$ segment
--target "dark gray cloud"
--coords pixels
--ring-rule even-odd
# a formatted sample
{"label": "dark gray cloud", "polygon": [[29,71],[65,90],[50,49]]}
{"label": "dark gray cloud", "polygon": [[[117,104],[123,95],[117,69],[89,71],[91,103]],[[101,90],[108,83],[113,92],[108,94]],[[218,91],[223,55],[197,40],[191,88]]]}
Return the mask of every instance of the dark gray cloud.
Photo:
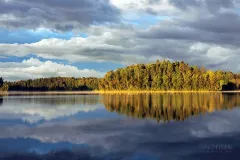
{"label": "dark gray cloud", "polygon": [[190,8],[194,8],[199,9],[199,8],[206,9],[212,13],[218,12],[221,8],[233,8],[235,4],[235,0],[169,0],[170,4],[171,4],[178,8],[182,10],[185,10]]}
{"label": "dark gray cloud", "polygon": [[226,13],[222,14],[218,14],[214,16],[210,17],[200,17],[195,20],[189,21],[185,20],[184,22],[183,20],[183,24],[192,28],[196,29],[205,30],[203,31],[213,32],[219,34],[232,34],[231,37],[234,37],[235,34],[240,34],[240,16],[235,13]]}
{"label": "dark gray cloud", "polygon": [[188,8],[189,7],[196,7],[200,5],[201,3],[201,1],[197,0],[169,0],[170,4],[171,4],[180,9],[183,9],[184,10]]}
{"label": "dark gray cloud", "polygon": [[70,30],[91,24],[97,24],[107,22],[116,22],[119,20],[120,12],[117,8],[110,4],[108,0],[73,0],[69,1],[61,0],[56,1],[42,0],[29,1],[27,0],[13,0],[9,1],[1,0],[0,3],[0,16],[5,16],[5,18],[0,20],[0,24],[4,27],[15,28],[29,28],[36,29],[34,28],[44,27],[63,31]]}
{"label": "dark gray cloud", "polygon": [[[200,42],[217,44],[221,45],[225,45],[227,44],[235,46],[239,46],[240,44],[240,29],[237,27],[240,27],[240,22],[229,19],[228,19],[224,25],[219,25],[219,23],[213,23],[221,19],[221,17],[217,18],[209,19],[200,19],[196,21],[194,20],[195,21],[182,22],[177,25],[173,24],[166,25],[160,24],[160,25],[145,31],[140,31],[137,36],[140,38],[155,39],[160,39],[165,40],[163,39],[180,40],[187,40],[193,42]],[[231,24],[235,23],[234,24],[236,25],[229,25]],[[233,22],[231,23],[226,23],[228,22]],[[226,20],[221,20],[224,21]]]}
{"label": "dark gray cloud", "polygon": [[[181,1],[170,0],[170,3],[176,7],[182,9],[180,16],[172,18],[168,20],[162,22],[157,25],[153,26],[146,30],[138,32],[138,37],[142,38],[155,39],[162,39],[181,40],[185,40],[193,42],[200,42],[210,44],[225,45],[240,46],[240,17],[237,10],[237,3],[233,0],[223,0],[218,1],[214,0],[207,1],[203,0],[179,0]],[[192,10],[188,10],[189,7],[194,9]]]}

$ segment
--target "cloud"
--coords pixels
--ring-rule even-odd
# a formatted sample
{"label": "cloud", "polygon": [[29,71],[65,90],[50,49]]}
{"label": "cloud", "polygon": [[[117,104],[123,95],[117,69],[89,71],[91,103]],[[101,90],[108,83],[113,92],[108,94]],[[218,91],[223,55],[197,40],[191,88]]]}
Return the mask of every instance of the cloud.
{"label": "cloud", "polygon": [[[48,59],[58,59],[76,63],[87,62],[112,62],[118,64],[129,65],[139,63],[143,63],[154,62],[158,59],[168,59],[172,61],[179,61],[183,60],[191,65],[204,66],[210,69],[218,69],[231,70],[238,73],[240,67],[236,59],[240,58],[239,52],[240,38],[240,20],[238,10],[240,3],[232,0],[212,0],[208,1],[204,0],[175,0],[143,0],[139,1],[133,0],[128,1],[124,0],[120,1],[119,0],[101,1],[99,0],[95,3],[101,3],[117,10],[121,20],[116,23],[104,23],[104,25],[84,24],[88,27],[82,27],[81,32],[87,33],[88,37],[73,37],[66,40],[58,38],[53,38],[43,39],[34,43],[29,42],[24,44],[14,44],[0,43],[0,54],[5,57],[12,56],[23,57],[32,53],[40,57]],[[17,19],[14,15],[15,11],[11,10],[12,5],[18,1],[4,2],[9,8],[2,12],[7,12],[10,14],[4,14],[2,20],[6,20],[8,16]],[[54,2],[47,1],[45,5],[41,1],[31,2],[27,5],[24,0],[18,2],[22,8],[35,4],[41,7]],[[67,9],[63,7],[65,2],[61,1],[55,7],[60,7],[64,12],[59,12],[59,14],[64,14]],[[91,7],[92,1],[87,2],[75,2],[77,7],[80,3],[84,3],[86,8]],[[47,28],[57,28],[56,26],[52,27],[54,20],[44,27]],[[148,17],[152,18],[152,22],[147,22],[143,19],[148,19]],[[74,12],[75,7],[71,4],[65,4],[71,6]],[[133,23],[138,23],[138,27]],[[75,29],[69,29],[74,32]]]}
{"label": "cloud", "polygon": [[94,70],[84,69],[78,69],[77,67],[65,64],[60,64],[55,62],[49,61],[50,60],[44,62],[39,60],[40,59],[33,58],[29,58],[31,59],[24,60],[20,63],[14,62],[0,62],[0,68],[1,76],[6,80],[10,81],[17,80],[32,79],[46,77],[59,77],[57,76],[64,77],[100,77],[104,76],[104,72],[98,72]]}
{"label": "cloud", "polygon": [[[187,16],[192,16],[188,13],[190,12],[194,13],[209,13],[214,14],[223,11],[229,11],[235,7],[237,5],[239,5],[236,1],[232,0],[140,0],[142,1],[136,0],[120,0],[122,1],[114,0],[110,0],[115,6],[125,11],[130,12],[132,11],[140,13],[140,14],[144,12],[149,14],[156,15],[167,16],[181,17],[182,15]],[[183,14],[186,13],[188,14]]]}
{"label": "cloud", "polygon": [[[222,45],[226,45],[226,44],[234,46],[239,46],[240,22],[240,18],[238,15],[231,13],[227,13],[223,14],[219,14],[214,16],[202,18],[203,17],[197,17],[194,19],[187,20],[183,19],[179,19],[174,21],[172,20],[166,20],[143,31],[138,31],[138,36],[142,38],[155,39],[163,39],[182,40],[186,40],[194,42],[202,42],[211,44],[212,43]],[[224,23],[221,25],[219,24]]]}
{"label": "cloud", "polygon": [[189,11],[189,9],[195,9],[199,10],[204,9],[212,13],[215,13],[222,9],[224,9],[233,8],[235,4],[234,1],[235,0],[169,0],[169,3],[177,8],[181,9],[182,10]]}
{"label": "cloud", "polygon": [[61,0],[56,1],[42,0],[29,1],[27,0],[9,0],[11,1],[2,0],[0,3],[0,23],[2,27],[11,28],[21,28],[36,29],[40,27],[53,29],[59,31],[67,31],[75,29],[79,29],[85,26],[93,24],[101,24],[107,22],[118,22],[119,20],[120,12],[117,8],[110,4],[108,0],[73,0],[69,1]]}
{"label": "cloud", "polygon": [[110,0],[114,5],[123,10],[126,12],[132,11],[139,12],[139,13],[144,12],[155,15],[157,14],[166,15],[172,14],[176,13],[175,7],[174,6],[170,4],[168,0],[140,0],[142,1],[136,0],[120,0],[122,1],[116,0]]}
{"label": "cloud", "polygon": [[[140,63],[155,62],[157,59],[161,60],[165,59],[181,61],[182,60],[192,65],[204,66],[213,69],[220,69],[237,71],[240,69],[238,63],[234,60],[239,57],[238,52],[240,51],[238,47],[228,44],[223,44],[221,39],[216,33],[216,42],[213,42],[214,38],[209,34],[202,34],[200,38],[194,29],[189,28],[185,29],[181,29],[180,27],[167,27],[167,24],[157,25],[146,30],[139,30],[128,28],[112,28],[109,32],[105,32],[105,28],[95,28],[92,32],[92,34],[85,38],[79,37],[74,37],[69,40],[57,39],[58,38],[44,39],[36,43],[16,44],[0,44],[0,51],[5,56],[13,56],[22,57],[28,55],[29,53],[33,53],[40,57],[48,59],[57,59],[66,60],[72,62],[108,62],[119,63],[125,65]],[[44,76],[54,76],[60,74],[53,74],[56,72],[49,69]],[[41,75],[40,71],[42,67],[38,67],[39,71],[39,78]],[[20,65],[12,63],[11,65]],[[121,29],[122,31],[125,34],[121,34]],[[64,74],[67,76],[72,74]]]}
{"label": "cloud", "polygon": [[[228,36],[230,43],[232,42],[230,38],[230,36],[233,36],[232,40],[238,38],[233,34],[239,34],[240,32],[240,28],[239,30],[240,24],[240,16],[235,13],[220,13],[216,15],[209,17],[200,17],[194,20],[190,21],[183,21],[183,24],[192,28],[208,32],[212,32],[215,33],[220,34],[220,37],[226,37]],[[227,42],[229,43],[226,38],[225,42]]]}
{"label": "cloud", "polygon": [[[99,62],[103,62],[107,61],[119,63],[129,64],[141,62],[146,62],[146,57],[135,54],[130,53],[131,50],[138,45],[138,42],[130,38],[126,35],[122,35],[113,30],[113,32],[104,32],[99,34],[95,36],[91,35],[86,38],[78,37],[74,37],[69,40],[58,39],[56,38],[44,39],[40,41],[35,43],[17,44],[0,44],[0,52],[7,56],[17,56],[19,57],[28,55],[29,53],[33,53],[40,57],[51,59],[53,58],[56,59],[68,60],[74,62],[92,62],[96,61]],[[133,35],[133,33],[129,33],[129,36]]]}

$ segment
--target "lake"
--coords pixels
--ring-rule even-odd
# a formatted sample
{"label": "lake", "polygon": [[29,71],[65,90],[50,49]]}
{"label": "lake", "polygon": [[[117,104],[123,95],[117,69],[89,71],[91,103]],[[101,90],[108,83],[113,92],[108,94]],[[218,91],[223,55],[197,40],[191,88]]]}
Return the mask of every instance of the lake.
{"label": "lake", "polygon": [[115,94],[93,95],[34,95],[0,96],[0,159],[22,159],[26,160],[31,159],[54,159],[113,160],[163,160],[214,159],[237,159],[240,152],[240,93],[165,93],[149,94]]}

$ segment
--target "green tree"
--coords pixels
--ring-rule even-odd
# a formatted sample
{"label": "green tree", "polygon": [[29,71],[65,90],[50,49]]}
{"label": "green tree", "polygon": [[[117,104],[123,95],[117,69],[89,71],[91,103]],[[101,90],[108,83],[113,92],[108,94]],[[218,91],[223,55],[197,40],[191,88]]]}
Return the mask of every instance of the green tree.
{"label": "green tree", "polygon": [[1,76],[0,81],[0,91],[8,91],[8,84],[3,82],[5,81],[4,80]]}
{"label": "green tree", "polygon": [[[171,63],[170,61],[158,61],[153,64],[142,64],[132,65],[124,68],[120,68],[114,71],[108,71],[103,78],[85,77],[80,78],[66,77],[61,77],[41,78],[33,80],[10,82],[4,83],[2,78],[0,78],[0,86],[3,87],[3,84],[7,84],[9,86],[9,90],[34,91],[65,90],[134,90],[192,90],[196,91],[201,90],[209,90],[216,91],[224,89],[239,89],[240,85],[240,74],[236,74],[229,72],[206,70],[205,68],[191,67],[187,63],[181,62],[175,62]],[[5,90],[8,87],[4,86]]]}

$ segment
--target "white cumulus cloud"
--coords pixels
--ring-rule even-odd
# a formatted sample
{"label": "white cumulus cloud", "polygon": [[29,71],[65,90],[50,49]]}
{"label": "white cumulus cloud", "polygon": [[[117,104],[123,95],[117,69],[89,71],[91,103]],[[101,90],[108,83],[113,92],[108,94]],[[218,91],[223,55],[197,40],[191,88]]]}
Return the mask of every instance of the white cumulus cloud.
{"label": "white cumulus cloud", "polygon": [[0,62],[0,68],[1,76],[6,80],[11,81],[16,80],[31,79],[45,77],[59,77],[57,76],[66,77],[91,77],[89,76],[96,77],[100,77],[104,76],[104,72],[99,72],[95,70],[89,69],[80,69],[74,66],[70,65],[57,63],[49,60],[44,62],[36,58],[30,58],[19,63],[17,62]]}

